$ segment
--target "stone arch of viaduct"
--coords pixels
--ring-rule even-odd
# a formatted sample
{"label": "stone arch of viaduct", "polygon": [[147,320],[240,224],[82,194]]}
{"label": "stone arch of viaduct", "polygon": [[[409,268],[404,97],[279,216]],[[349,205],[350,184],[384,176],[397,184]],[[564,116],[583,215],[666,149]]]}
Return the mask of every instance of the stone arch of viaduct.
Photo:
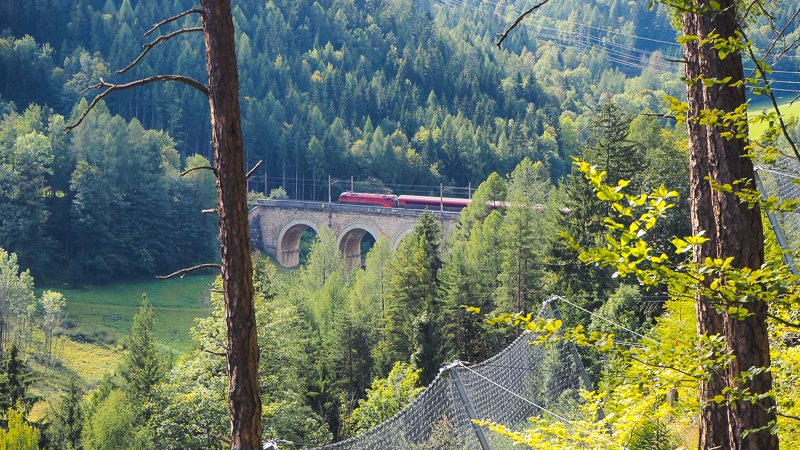
{"label": "stone arch of viaduct", "polygon": [[[404,236],[411,232],[418,223],[423,211],[351,205],[332,204],[317,202],[282,200],[260,200],[250,212],[250,229],[253,249],[262,251],[273,257],[284,267],[294,267],[298,265],[300,253],[299,245],[301,235],[309,227],[317,231],[329,225],[335,233],[337,246],[343,254],[351,267],[359,267],[361,263],[361,241],[366,234],[370,234],[376,240],[384,235],[395,250]],[[433,216],[443,225],[445,235],[453,230],[460,213],[432,211]]]}

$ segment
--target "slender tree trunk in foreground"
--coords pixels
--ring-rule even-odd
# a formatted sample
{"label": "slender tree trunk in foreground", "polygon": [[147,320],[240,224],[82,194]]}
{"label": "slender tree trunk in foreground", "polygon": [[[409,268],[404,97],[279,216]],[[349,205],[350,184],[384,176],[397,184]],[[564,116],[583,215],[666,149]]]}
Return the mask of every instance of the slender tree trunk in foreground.
{"label": "slender tree trunk in foreground", "polygon": [[208,85],[213,137],[214,163],[217,177],[218,199],[217,211],[219,217],[222,270],[227,326],[227,359],[229,378],[229,397],[232,426],[231,435],[231,448],[237,450],[258,450],[262,449],[261,412],[262,408],[258,381],[258,352],[254,304],[253,271],[250,251],[245,164],[240,116],[238,72],[236,60],[234,30],[229,0],[201,0],[202,17],[206,46],[206,55],[209,80]]}
{"label": "slender tree trunk in foreground", "polygon": [[[746,102],[744,87],[732,87],[728,84],[709,87],[699,82],[687,85],[689,146],[690,152],[690,193],[692,230],[695,235],[703,231],[710,241],[695,247],[694,261],[701,263],[708,257],[725,259],[733,256],[733,267],[758,269],[764,261],[763,232],[759,208],[751,209],[732,194],[712,190],[708,177],[721,185],[743,179],[754,180],[753,163],[746,156],[745,141],[741,139],[728,139],[720,135],[721,129],[698,124],[692,118],[702,118],[702,111],[720,110],[731,113]],[[770,450],[778,448],[778,437],[765,430],[742,437],[743,432],[764,427],[775,420],[775,413],[767,411],[775,405],[771,398],[756,403],[740,402],[735,406],[723,406],[712,401],[727,386],[737,386],[733,379],[751,367],[770,367],[769,348],[765,313],[767,306],[762,301],[744,305],[754,314],[742,321],[714,309],[709,300],[697,295],[696,312],[699,334],[726,336],[728,350],[732,351],[735,359],[726,373],[720,373],[700,387],[701,402],[711,402],[700,414],[700,449]],[[734,54],[722,59],[712,44],[699,45],[699,41],[691,41],[684,44],[686,78],[722,79],[731,76],[731,82],[744,79],[741,56]],[[686,12],[682,17],[683,35],[706,39],[711,32],[720,34],[721,38],[736,37],[736,8],[733,0],[719,0],[721,13],[715,16]],[[771,374],[765,371],[746,385],[754,393],[764,393],[772,388]],[[711,12],[710,0],[699,0],[699,9]]]}

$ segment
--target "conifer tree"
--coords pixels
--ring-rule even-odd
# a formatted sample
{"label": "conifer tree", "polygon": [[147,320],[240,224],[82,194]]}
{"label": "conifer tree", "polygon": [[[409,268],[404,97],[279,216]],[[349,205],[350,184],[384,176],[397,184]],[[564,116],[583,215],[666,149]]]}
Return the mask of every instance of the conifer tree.
{"label": "conifer tree", "polygon": [[2,362],[2,367],[0,367],[0,419],[0,423],[5,424],[7,420],[6,414],[10,409],[18,407],[22,408],[20,412],[26,415],[38,398],[29,393],[28,389],[32,383],[31,374],[24,362],[19,357],[19,350],[13,343],[8,352],[8,359]]}
{"label": "conifer tree", "polygon": [[615,187],[619,180],[632,180],[641,169],[640,160],[644,161],[644,155],[638,154],[637,145],[628,138],[630,120],[614,102],[609,102],[603,105],[599,113],[593,118],[590,130],[591,134],[588,143],[583,149],[583,159],[592,164],[597,165],[599,170],[606,171],[606,183]]}
{"label": "conifer tree", "polygon": [[152,389],[164,376],[163,364],[155,348],[153,337],[153,329],[156,319],[153,307],[143,293],[141,306],[139,312],[134,318],[132,333],[128,346],[129,350],[121,367],[122,377],[128,385],[127,395],[134,404],[141,407],[150,399]]}
{"label": "conifer tree", "polygon": [[439,241],[441,234],[441,228],[435,221],[431,215],[426,213],[421,217],[420,224],[407,236],[403,239],[390,268],[391,277],[388,296],[386,324],[384,332],[384,340],[379,351],[379,367],[382,373],[387,373],[391,366],[398,361],[408,362],[412,354],[416,354],[414,361],[424,365],[423,372],[426,382],[431,380],[432,367],[438,368],[440,341],[437,336],[439,329],[437,324],[440,314],[438,302],[438,268],[442,265],[439,253]]}
{"label": "conifer tree", "polygon": [[[606,171],[606,183],[616,186],[619,180],[630,180],[642,167],[636,163],[639,156],[636,152],[638,147],[628,139],[629,122],[623,112],[612,101],[605,104],[593,121],[591,129],[592,134],[587,145],[583,148],[582,159],[598,166],[599,170]],[[595,246],[605,231],[604,219],[608,214],[606,202],[601,202],[587,180],[573,167],[573,172],[568,177],[563,193],[563,214],[557,218],[557,229],[565,232],[575,239],[575,243],[584,248]],[[571,250],[563,238],[558,237],[551,243],[548,251],[550,268],[557,275],[556,290],[563,295],[603,295],[616,287],[616,283],[610,278],[610,272],[595,265],[586,265],[579,261],[575,252]],[[596,307],[600,304],[596,302],[589,307]]]}
{"label": "conifer tree", "polygon": [[79,450],[82,448],[81,437],[83,426],[84,415],[81,403],[82,395],[75,379],[71,378],[66,394],[61,398],[57,410],[55,410],[45,434],[52,449]]}

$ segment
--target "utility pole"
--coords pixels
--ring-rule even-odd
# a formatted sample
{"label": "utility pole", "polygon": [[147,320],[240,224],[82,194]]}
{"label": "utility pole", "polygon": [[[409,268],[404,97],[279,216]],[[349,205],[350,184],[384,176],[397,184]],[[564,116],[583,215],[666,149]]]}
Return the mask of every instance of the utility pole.
{"label": "utility pole", "polygon": [[440,183],[440,212],[443,212],[443,183]]}
{"label": "utility pole", "polygon": [[351,187],[350,192],[354,192],[354,182],[352,174],[351,176]]}
{"label": "utility pole", "polygon": [[471,187],[471,182],[469,182],[468,185],[468,197],[471,201],[471,194],[472,196]]}
{"label": "utility pole", "polygon": [[328,224],[329,228],[332,228],[332,207],[331,186],[331,177],[329,174],[328,179],[328,208],[329,222]]}

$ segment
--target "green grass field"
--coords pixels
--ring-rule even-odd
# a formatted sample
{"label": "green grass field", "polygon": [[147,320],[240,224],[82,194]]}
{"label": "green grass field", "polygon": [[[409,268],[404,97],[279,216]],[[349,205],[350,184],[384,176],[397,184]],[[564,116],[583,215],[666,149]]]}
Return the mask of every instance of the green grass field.
{"label": "green grass field", "polygon": [[[792,95],[787,97],[779,97],[778,99],[780,112],[784,115],[789,115],[797,117],[800,117],[800,100],[791,105],[790,103],[794,98]],[[749,115],[758,114],[772,109],[772,105],[771,101],[765,98],[760,97],[750,102],[748,109]],[[761,123],[750,124],[750,136],[754,138],[760,137],[769,125],[766,121]]]}
{"label": "green grass field", "polygon": [[189,352],[192,345],[189,330],[194,324],[194,319],[207,316],[210,310],[204,307],[206,297],[210,297],[210,289],[215,275],[204,274],[166,280],[147,279],[115,283],[110,285],[92,286],[85,289],[66,289],[54,287],[44,287],[37,290],[37,296],[45,289],[60,291],[65,297],[67,304],[66,333],[76,342],[103,344],[113,347],[125,344],[133,323],[133,317],[137,313],[142,300],[142,294],[146,294],[156,312],[157,322],[154,328],[154,339],[160,348],[178,355]]}
{"label": "green grass field", "polygon": [[[155,310],[157,321],[154,328],[154,339],[159,351],[166,357],[172,356],[176,360],[193,349],[189,329],[195,325],[195,319],[207,317],[211,310],[205,306],[205,299],[210,297],[210,292],[216,273],[208,271],[200,274],[189,275],[182,279],[159,280],[152,278],[74,289],[68,289],[56,286],[38,286],[35,292],[39,297],[45,289],[61,292],[66,298],[66,307],[63,333],[69,339],[59,339],[54,360],[59,362],[48,369],[40,359],[29,359],[27,363],[38,373],[32,391],[43,400],[34,405],[30,418],[36,420],[44,416],[66,390],[70,379],[74,378],[85,391],[98,385],[105,375],[113,373],[125,356],[124,346],[131,331],[134,316],[138,312],[142,299],[142,294],[146,294]],[[290,270],[281,267],[270,258],[281,273]]]}

